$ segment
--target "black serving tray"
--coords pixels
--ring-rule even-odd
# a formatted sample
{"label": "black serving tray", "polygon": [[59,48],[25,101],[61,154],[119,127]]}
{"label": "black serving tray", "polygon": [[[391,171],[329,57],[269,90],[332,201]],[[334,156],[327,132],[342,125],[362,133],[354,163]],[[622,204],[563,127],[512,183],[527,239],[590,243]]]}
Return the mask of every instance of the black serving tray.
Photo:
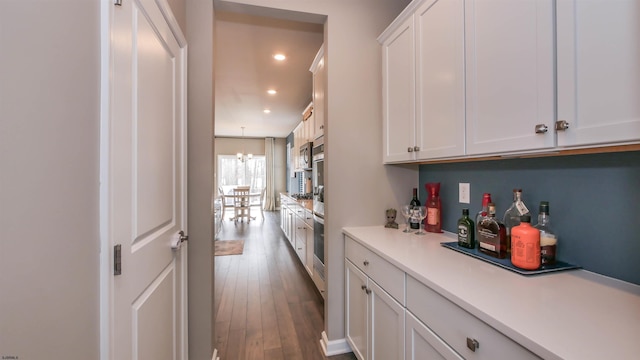
{"label": "black serving tray", "polygon": [[555,264],[551,265],[547,265],[535,270],[527,270],[516,267],[512,264],[510,258],[500,259],[485,254],[476,249],[471,249],[459,246],[456,240],[453,242],[442,242],[441,245],[452,250],[459,252],[495,265],[522,275],[535,275],[553,272],[576,269],[580,269],[580,266],[575,265],[556,260]]}

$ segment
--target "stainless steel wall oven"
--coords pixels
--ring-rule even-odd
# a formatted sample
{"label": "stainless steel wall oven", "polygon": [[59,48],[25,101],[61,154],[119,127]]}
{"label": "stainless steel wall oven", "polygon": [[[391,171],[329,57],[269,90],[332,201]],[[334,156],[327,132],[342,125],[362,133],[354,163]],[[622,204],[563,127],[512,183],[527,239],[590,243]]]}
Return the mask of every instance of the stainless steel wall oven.
{"label": "stainless steel wall oven", "polygon": [[324,222],[324,147],[323,138],[321,137],[314,142],[312,153],[313,162],[312,167],[313,202],[314,224],[314,273],[318,273],[324,283],[324,280]]}

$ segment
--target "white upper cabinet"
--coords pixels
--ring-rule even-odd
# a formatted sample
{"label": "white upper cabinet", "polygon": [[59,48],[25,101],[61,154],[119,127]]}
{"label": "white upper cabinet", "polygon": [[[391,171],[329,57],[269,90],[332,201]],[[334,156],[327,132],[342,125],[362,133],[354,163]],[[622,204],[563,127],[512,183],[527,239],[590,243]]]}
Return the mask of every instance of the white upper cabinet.
{"label": "white upper cabinet", "polygon": [[413,17],[412,15],[382,41],[383,119],[383,162],[397,162],[415,160],[414,149],[417,146],[415,140],[415,43]]}
{"label": "white upper cabinet", "polygon": [[416,68],[417,72],[417,116],[416,139],[419,150],[416,156],[419,159],[429,159],[464,155],[465,123],[464,52],[464,0],[428,0],[419,7],[415,14],[415,27],[417,50]]}
{"label": "white upper cabinet", "polygon": [[555,144],[554,124],[555,120],[554,33],[554,0],[477,0],[465,2],[466,90],[466,136],[467,154],[471,155],[554,148]]}
{"label": "white upper cabinet", "polygon": [[568,122],[568,129],[558,131],[558,146],[572,146],[620,143],[640,140],[640,2],[636,0],[592,1],[579,1],[557,0],[557,33],[558,61],[557,65],[558,107],[558,119]]}
{"label": "white upper cabinet", "polygon": [[311,66],[310,71],[312,72],[313,82],[312,96],[313,98],[313,126],[311,131],[310,142],[324,135],[325,118],[326,74],[324,52],[324,45],[322,45],[317,54]]}

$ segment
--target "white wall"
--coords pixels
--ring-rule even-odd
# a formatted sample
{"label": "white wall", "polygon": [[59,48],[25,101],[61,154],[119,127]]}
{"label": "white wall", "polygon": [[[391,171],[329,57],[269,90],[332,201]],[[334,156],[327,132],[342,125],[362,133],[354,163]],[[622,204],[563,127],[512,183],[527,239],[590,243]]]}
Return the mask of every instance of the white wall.
{"label": "white wall", "polygon": [[189,354],[189,360],[211,360],[214,348],[214,334],[213,291],[214,283],[213,270],[214,266],[213,247],[214,238],[212,213],[214,150],[213,140],[214,126],[214,93],[213,62],[214,16],[213,3],[209,0],[187,0],[187,27],[186,36],[188,44],[188,227],[189,240],[188,249],[188,268]]}
{"label": "white wall", "polygon": [[0,358],[14,356],[20,359],[99,359],[99,208],[100,34],[99,0],[37,1],[11,0],[2,2],[0,14],[0,148],[0,286]]}
{"label": "white wall", "polygon": [[[376,38],[407,4],[409,0],[337,0],[315,1],[283,0],[233,0],[219,3],[224,6],[237,7],[241,4],[267,7],[316,14],[327,15],[325,30],[325,41],[327,74],[327,118],[325,127],[326,191],[325,226],[327,249],[328,284],[325,314],[325,327],[330,341],[344,338],[344,244],[341,229],[345,226],[383,224],[385,220],[384,211],[390,207],[398,208],[410,198],[411,188],[418,185],[418,167],[382,166],[381,51]],[[264,13],[275,13],[271,10]]]}

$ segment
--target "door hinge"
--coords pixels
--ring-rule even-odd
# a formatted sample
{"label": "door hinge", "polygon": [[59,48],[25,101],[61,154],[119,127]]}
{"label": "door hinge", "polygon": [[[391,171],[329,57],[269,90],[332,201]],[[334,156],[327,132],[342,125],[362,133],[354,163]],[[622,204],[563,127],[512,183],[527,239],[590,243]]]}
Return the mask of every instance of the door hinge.
{"label": "door hinge", "polygon": [[117,6],[121,6],[122,4],[122,0],[114,0],[114,5]]}
{"label": "door hinge", "polygon": [[119,244],[114,246],[114,275],[121,275],[122,268],[121,255],[121,245]]}

